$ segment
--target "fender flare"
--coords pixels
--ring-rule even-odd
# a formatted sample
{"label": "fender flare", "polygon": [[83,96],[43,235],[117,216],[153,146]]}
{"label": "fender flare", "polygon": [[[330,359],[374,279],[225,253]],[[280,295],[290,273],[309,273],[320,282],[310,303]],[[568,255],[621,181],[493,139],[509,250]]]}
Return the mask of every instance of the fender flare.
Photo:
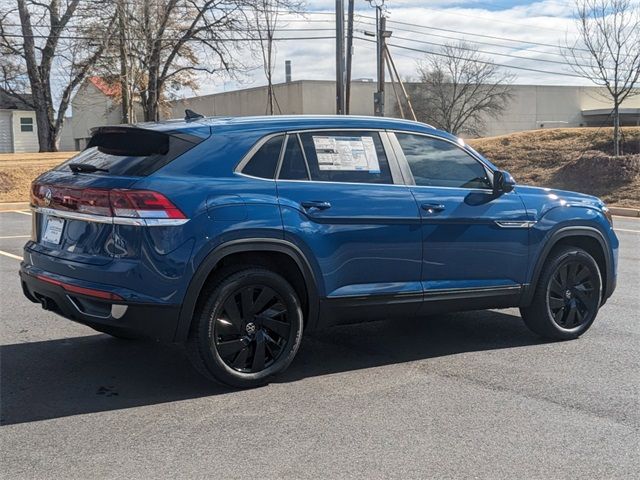
{"label": "fender flare", "polygon": [[523,293],[521,304],[525,306],[529,305],[531,301],[540,275],[549,254],[558,242],[564,238],[580,236],[594,238],[599,242],[605,261],[605,272],[602,272],[604,278],[603,293],[603,297],[602,304],[610,296],[615,286],[614,279],[612,262],[609,245],[603,233],[597,228],[585,226],[569,226],[560,228],[551,234],[551,237],[546,241],[543,249],[537,258],[529,286]]}
{"label": "fender flare", "polygon": [[315,275],[308,260],[300,249],[292,243],[281,239],[266,238],[262,239],[240,239],[226,242],[214,248],[200,264],[192,278],[184,298],[180,311],[174,339],[175,342],[183,342],[187,340],[198,299],[208,277],[222,259],[231,254],[246,252],[274,252],[286,254],[295,262],[303,276],[308,298],[308,315],[306,321],[306,329],[313,329],[316,325],[318,316],[319,300]]}

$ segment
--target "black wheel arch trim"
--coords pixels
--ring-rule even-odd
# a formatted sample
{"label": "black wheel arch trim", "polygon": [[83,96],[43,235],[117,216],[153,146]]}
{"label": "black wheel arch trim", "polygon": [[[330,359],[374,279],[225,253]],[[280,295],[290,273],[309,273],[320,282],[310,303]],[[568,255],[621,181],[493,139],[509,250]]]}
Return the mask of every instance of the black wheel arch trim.
{"label": "black wheel arch trim", "polygon": [[603,272],[603,292],[602,305],[611,295],[615,287],[615,276],[613,270],[613,261],[610,254],[609,244],[604,234],[597,228],[585,226],[566,226],[554,231],[546,242],[542,251],[539,255],[535,265],[531,279],[530,286],[523,292],[522,305],[526,306],[530,304],[542,270],[550,252],[562,238],[584,236],[596,239],[600,244],[605,262],[605,272]]}
{"label": "black wheel arch trim", "polygon": [[223,243],[212,250],[199,265],[190,283],[181,308],[174,338],[174,342],[183,342],[187,340],[198,299],[208,277],[222,259],[229,255],[244,252],[272,252],[286,254],[295,262],[303,276],[307,293],[308,309],[308,314],[305,320],[305,329],[312,329],[316,327],[318,317],[319,299],[317,288],[318,283],[315,275],[308,260],[301,250],[294,244],[285,240],[270,238],[262,239],[238,239]]}

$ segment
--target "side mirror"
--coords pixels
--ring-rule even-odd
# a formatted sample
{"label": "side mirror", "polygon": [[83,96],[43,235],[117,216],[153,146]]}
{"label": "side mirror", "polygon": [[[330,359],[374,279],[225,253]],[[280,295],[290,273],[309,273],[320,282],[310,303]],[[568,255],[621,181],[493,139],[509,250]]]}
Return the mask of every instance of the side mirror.
{"label": "side mirror", "polygon": [[516,184],[514,179],[511,174],[505,171],[499,170],[494,172],[494,184],[493,188],[495,193],[507,193],[513,190]]}

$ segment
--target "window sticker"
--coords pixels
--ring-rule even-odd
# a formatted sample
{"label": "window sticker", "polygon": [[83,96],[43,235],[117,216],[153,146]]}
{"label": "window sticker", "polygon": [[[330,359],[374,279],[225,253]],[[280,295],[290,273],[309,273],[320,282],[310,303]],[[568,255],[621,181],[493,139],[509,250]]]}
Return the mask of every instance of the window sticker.
{"label": "window sticker", "polygon": [[380,167],[377,153],[374,142],[372,137],[320,136],[313,136],[313,140],[320,171],[365,171],[371,173],[380,173]]}

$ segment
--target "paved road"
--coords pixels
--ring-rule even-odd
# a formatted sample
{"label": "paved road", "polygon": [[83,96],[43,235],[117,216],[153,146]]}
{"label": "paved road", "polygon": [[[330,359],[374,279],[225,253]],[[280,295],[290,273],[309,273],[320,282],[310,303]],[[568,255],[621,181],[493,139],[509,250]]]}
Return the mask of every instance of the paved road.
{"label": "paved road", "polygon": [[29,233],[30,217],[19,213],[0,213],[1,350],[1,476],[8,479],[31,478],[371,478],[638,478],[640,474],[640,220],[616,218],[622,245],[619,287],[588,334],[577,341],[545,344],[525,329],[515,309],[447,315],[421,320],[395,319],[363,325],[340,327],[306,338],[296,361],[285,375],[265,388],[236,392],[209,385],[191,370],[179,347],[116,340],[45,312],[22,297],[16,275],[23,238],[5,238]]}

